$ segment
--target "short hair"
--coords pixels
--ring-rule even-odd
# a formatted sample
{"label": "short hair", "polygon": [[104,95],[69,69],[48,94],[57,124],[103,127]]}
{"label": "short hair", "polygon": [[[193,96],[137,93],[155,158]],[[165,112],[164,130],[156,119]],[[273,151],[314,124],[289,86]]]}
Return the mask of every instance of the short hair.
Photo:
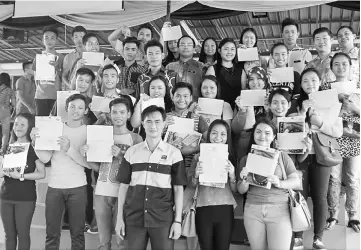
{"label": "short hair", "polygon": [[153,39],[149,41],[145,44],[144,48],[144,52],[147,53],[147,49],[150,47],[158,47],[160,48],[162,53],[163,53],[163,45],[158,41]]}
{"label": "short hair", "polygon": [[87,98],[81,94],[74,94],[70,96],[66,99],[65,107],[66,111],[68,111],[68,107],[69,103],[75,100],[82,100],[85,104],[85,109],[87,109],[89,104]]}
{"label": "short hair", "polygon": [[9,74],[4,72],[0,74],[0,86],[3,85],[7,86],[7,87],[11,88],[11,79]]}
{"label": "short hair", "polygon": [[326,27],[321,27],[319,28],[315,30],[314,31],[312,36],[314,41],[316,35],[321,33],[326,32],[331,38],[332,36],[332,32]]}
{"label": "short hair", "polygon": [[77,32],[85,32],[83,33],[87,34],[87,30],[82,26],[76,26],[72,31],[72,36],[74,36],[74,33]]}
{"label": "short hair", "polygon": [[243,36],[244,36],[246,32],[250,31],[251,32],[255,35],[255,39],[256,39],[255,43],[253,47],[257,47],[258,37],[256,32],[254,28],[250,27],[245,28],[241,33],[240,38],[240,39],[239,43],[243,43]]}
{"label": "short hair", "polygon": [[113,106],[117,105],[118,104],[122,104],[126,106],[127,111],[132,113],[131,104],[130,104],[128,99],[120,98],[116,98],[112,100],[109,104],[109,109],[111,110]]}
{"label": "short hair", "polygon": [[348,60],[350,65],[352,65],[352,61],[350,56],[347,54],[343,52],[339,52],[335,54],[334,55],[331,60],[330,62],[330,66],[332,70],[333,64],[333,63],[336,57],[341,56],[345,56]]}
{"label": "short hair", "polygon": [[128,37],[124,39],[123,42],[123,46],[124,48],[126,44],[129,43],[135,43],[138,49],[140,46],[141,42],[135,37]]}
{"label": "short hair", "polygon": [[76,78],[79,75],[89,75],[91,77],[91,81],[94,81],[95,79],[95,75],[93,71],[88,68],[82,67],[83,68],[79,68],[76,72]]}
{"label": "short hair", "polygon": [[172,95],[174,95],[177,90],[181,88],[185,88],[189,89],[191,96],[193,93],[193,87],[190,83],[184,82],[180,82],[176,83],[172,90]]}
{"label": "short hair", "polygon": [[109,64],[105,65],[101,71],[101,74],[99,75],[103,76],[103,73],[106,71],[104,70],[113,69],[117,72],[117,75],[119,75],[118,71],[113,64]]}
{"label": "short hair", "polygon": [[183,38],[190,38],[191,39],[193,43],[193,47],[197,46],[196,45],[194,39],[188,35],[184,35],[178,40],[177,44],[177,48],[178,46],[179,48],[180,42]]}
{"label": "short hair", "polygon": [[270,105],[275,95],[280,95],[284,97],[287,101],[289,103],[291,102],[292,98],[291,94],[286,90],[281,88],[278,88],[270,92],[268,99],[268,102]]}
{"label": "short hair", "polygon": [[146,117],[150,115],[152,113],[158,112],[161,113],[163,120],[164,122],[166,119],[166,113],[164,109],[164,108],[156,106],[157,105],[152,105],[144,109],[142,113],[141,114],[141,120],[144,121]]}
{"label": "short hair", "polygon": [[27,65],[31,65],[34,64],[30,61],[22,63],[22,68],[24,72]]}
{"label": "short hair", "polygon": [[142,24],[141,27],[140,25],[137,31],[137,35],[138,35],[141,29],[149,29],[151,32],[151,37],[153,37],[153,30],[152,26],[148,23],[144,23],[146,24]]}
{"label": "short hair", "polygon": [[56,27],[52,26],[46,26],[48,27],[44,27],[43,31],[43,35],[47,32],[51,32],[55,34],[57,38],[59,35],[59,33]]}
{"label": "short hair", "polygon": [[289,52],[289,50],[287,46],[282,42],[277,42],[279,43],[274,44],[271,49],[271,55],[273,55],[273,53],[276,47],[283,46],[286,48],[288,54]]}
{"label": "short hair", "polygon": [[339,31],[344,28],[346,28],[350,30],[353,34],[355,34],[354,29],[350,26],[342,26],[337,30],[336,35],[338,35]]}
{"label": "short hair", "polygon": [[299,29],[299,26],[296,20],[291,18],[287,18],[283,20],[281,26],[282,28],[281,29],[283,33],[285,27],[288,26],[292,25],[296,27],[298,33]]}
{"label": "short hair", "polygon": [[95,37],[98,41],[99,43],[99,39],[98,36],[94,33],[87,33],[83,36],[82,40],[82,44],[83,42],[84,46],[91,37]]}

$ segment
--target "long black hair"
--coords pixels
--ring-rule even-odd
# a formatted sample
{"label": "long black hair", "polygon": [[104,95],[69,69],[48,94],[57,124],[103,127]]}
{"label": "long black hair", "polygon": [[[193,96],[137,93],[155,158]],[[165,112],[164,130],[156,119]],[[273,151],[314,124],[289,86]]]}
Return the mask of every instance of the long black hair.
{"label": "long black hair", "polygon": [[11,79],[9,74],[7,73],[1,73],[0,76],[0,86],[3,85],[7,86],[7,87],[11,88]]}
{"label": "long black hair", "polygon": [[[267,117],[263,116],[258,118],[251,131],[251,136],[247,151],[247,154],[250,153],[252,145],[255,144],[256,144],[254,138],[254,134],[256,129],[259,124],[265,124],[271,127],[271,128],[273,132],[274,137],[276,137],[277,133],[277,128],[275,123]],[[271,148],[274,148],[274,139],[273,142],[271,144]]]}
{"label": "long black hair", "polygon": [[[301,86],[300,94],[297,100],[297,106],[300,111],[302,108],[302,104],[304,100],[308,100],[309,99],[308,95],[303,89]],[[309,73],[310,72],[314,72],[318,77],[321,82],[321,78],[320,75],[316,69],[312,68],[307,68],[309,69],[306,69],[301,73],[300,80],[301,85],[302,86],[302,80],[305,74]],[[321,84],[320,87],[321,89]]]}
{"label": "long black hair", "polygon": [[208,37],[203,41],[202,45],[199,58],[199,61],[203,63],[207,63],[207,56],[205,52],[205,47],[204,49],[206,41],[211,40],[213,40],[215,43],[216,47],[215,54],[213,56],[213,62],[217,61],[217,54],[218,48],[216,39],[212,37]]}
{"label": "long black hair", "polygon": [[173,104],[171,97],[170,90],[168,83],[168,82],[163,76],[159,75],[151,78],[148,84],[148,89],[144,91],[147,91],[147,93],[150,93],[150,87],[152,82],[156,80],[160,80],[164,83],[165,89],[165,93],[164,100],[165,108],[166,112],[170,112],[172,108]]}
{"label": "long black hair", "polygon": [[254,46],[252,47],[257,47],[257,45],[258,37],[256,32],[254,28],[250,27],[249,27],[245,29],[241,32],[240,39],[240,41],[239,41],[242,45],[243,43],[243,36],[244,36],[246,32],[250,31],[250,32],[254,33],[255,37],[256,40]]}
{"label": "long black hair", "polygon": [[215,76],[211,75],[205,75],[202,80],[199,90],[200,94],[199,92],[199,97],[203,97],[201,90],[204,82],[205,80],[209,80],[214,82],[217,88],[217,93],[215,99],[221,99],[219,98],[220,96],[220,88],[221,90],[219,82]]}
{"label": "long black hair", "polygon": [[[35,116],[29,113],[19,113],[16,117],[15,119],[19,117],[21,117],[25,118],[28,122],[28,127],[26,135],[26,137],[30,143],[31,141],[31,139],[30,134],[33,127],[34,129],[35,125]],[[11,132],[12,136],[11,137],[11,143],[16,142],[18,138],[15,133],[13,128]]]}
{"label": "long black hair", "polygon": [[170,49],[168,44],[168,40],[166,43],[165,41],[166,51],[167,49],[167,54],[163,61],[163,66],[165,66],[170,63],[173,62],[174,62],[178,59],[176,58],[175,57],[173,53]]}

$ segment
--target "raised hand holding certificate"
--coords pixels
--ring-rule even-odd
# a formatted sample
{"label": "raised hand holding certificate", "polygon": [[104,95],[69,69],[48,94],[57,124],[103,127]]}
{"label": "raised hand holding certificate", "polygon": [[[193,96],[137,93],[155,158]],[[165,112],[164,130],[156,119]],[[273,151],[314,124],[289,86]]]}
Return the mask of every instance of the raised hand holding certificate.
{"label": "raised hand holding certificate", "polygon": [[58,139],[62,136],[63,132],[63,124],[61,121],[61,117],[50,116],[48,117],[40,116],[36,116],[35,119],[35,126],[39,131],[39,136],[36,140],[35,145],[35,149],[38,150],[54,150],[59,151],[60,149],[60,144],[58,144]]}
{"label": "raised hand holding certificate", "polygon": [[182,32],[180,26],[178,25],[179,26],[167,27],[162,28],[161,32],[162,32],[163,41],[168,41],[177,40],[182,37]]}
{"label": "raised hand holding certificate", "polygon": [[97,96],[93,96],[92,99],[91,107],[91,111],[95,112],[99,112],[108,113],[110,112],[109,105],[109,103],[113,100],[112,98]]}
{"label": "raised hand holding certificate", "polygon": [[[201,185],[220,187],[224,187],[223,185],[228,182],[228,174],[225,168],[228,157],[228,144],[208,143],[200,143],[200,155],[199,159],[202,163],[203,169],[203,173],[199,177],[199,181]],[[218,184],[223,184],[222,186]]]}
{"label": "raised hand holding certificate", "polygon": [[206,98],[199,98],[198,101],[198,105],[200,108],[200,115],[203,116],[209,126],[214,120],[218,119],[221,119],[223,111],[224,102],[223,100]]}
{"label": "raised hand holding certificate", "polygon": [[251,150],[247,157],[246,167],[249,173],[247,179],[250,180],[250,184],[263,188],[270,189],[272,184],[267,181],[267,177],[275,174],[275,169],[277,165],[280,152],[278,150],[257,145],[252,145]]}
{"label": "raised hand holding certificate", "polygon": [[241,91],[241,95],[240,104],[243,106],[264,106],[266,102],[266,96],[267,94],[265,89],[261,89],[259,90],[243,90]]}
{"label": "raised hand holding certificate", "polygon": [[198,145],[200,141],[202,134],[195,131],[194,130],[194,119],[182,118],[174,116],[173,118],[174,120],[174,124],[168,126],[167,132],[166,133],[164,139],[167,143],[169,143],[178,148],[182,148],[184,146],[190,146],[194,147]]}
{"label": "raised hand holding certificate", "polygon": [[104,61],[104,53],[96,52],[83,52],[82,58],[85,60],[85,65],[96,66],[103,65]]}
{"label": "raised hand holding certificate", "polygon": [[165,98],[150,98],[146,101],[142,101],[142,105],[141,107],[142,111],[146,108],[153,105],[160,107],[165,108],[164,99]]}
{"label": "raised hand holding certificate", "polygon": [[65,108],[66,100],[69,97],[74,94],[78,94],[81,92],[77,91],[57,91],[57,102],[56,100],[57,106],[57,116],[60,116],[63,123],[64,122],[67,120],[67,112]]}
{"label": "raised hand holding certificate", "polygon": [[258,49],[259,48],[256,47],[252,48],[246,48],[248,49],[238,48],[237,54],[238,52],[238,61],[254,61],[259,60]]}
{"label": "raised hand holding certificate", "polygon": [[21,168],[20,173],[24,173],[25,166],[27,165],[27,157],[30,144],[31,143],[17,143],[15,144],[10,144],[9,147],[9,152],[11,153],[4,155],[3,164],[3,169],[20,168]]}
{"label": "raised hand holding certificate", "polygon": [[294,117],[281,117],[277,118],[277,123],[278,131],[277,138],[279,145],[279,149],[286,152],[290,154],[303,154],[305,150],[306,145],[302,142],[306,136],[305,129],[305,120],[303,116],[296,116]]}
{"label": "raised hand holding certificate", "polygon": [[283,82],[294,82],[294,71],[293,67],[285,67],[283,68],[278,68],[270,69],[272,73],[271,72],[270,82],[276,83]]}
{"label": "raised hand holding certificate", "polygon": [[54,81],[55,81],[56,72],[55,71],[55,67],[49,64],[49,62],[54,60],[54,55],[52,54],[37,54],[36,57],[36,63],[35,76],[35,80]]}
{"label": "raised hand holding certificate", "polygon": [[92,162],[112,162],[113,157],[111,148],[114,144],[113,135],[113,126],[91,125],[87,125],[87,145],[90,147],[86,155],[87,157],[87,161]]}

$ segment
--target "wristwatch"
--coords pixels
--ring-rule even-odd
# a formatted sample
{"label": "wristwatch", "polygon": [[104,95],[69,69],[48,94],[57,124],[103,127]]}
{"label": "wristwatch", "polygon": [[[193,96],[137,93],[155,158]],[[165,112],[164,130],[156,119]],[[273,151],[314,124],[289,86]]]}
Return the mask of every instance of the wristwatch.
{"label": "wristwatch", "polygon": [[20,177],[20,181],[24,181],[25,179],[24,178],[24,174],[21,174]]}

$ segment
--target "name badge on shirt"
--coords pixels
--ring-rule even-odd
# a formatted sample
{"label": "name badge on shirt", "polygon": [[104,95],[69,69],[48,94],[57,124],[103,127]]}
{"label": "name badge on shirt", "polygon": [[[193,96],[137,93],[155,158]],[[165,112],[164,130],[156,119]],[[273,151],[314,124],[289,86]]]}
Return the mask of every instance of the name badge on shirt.
{"label": "name badge on shirt", "polygon": [[167,158],[167,156],[166,155],[162,155],[161,158],[161,160],[166,160]]}

